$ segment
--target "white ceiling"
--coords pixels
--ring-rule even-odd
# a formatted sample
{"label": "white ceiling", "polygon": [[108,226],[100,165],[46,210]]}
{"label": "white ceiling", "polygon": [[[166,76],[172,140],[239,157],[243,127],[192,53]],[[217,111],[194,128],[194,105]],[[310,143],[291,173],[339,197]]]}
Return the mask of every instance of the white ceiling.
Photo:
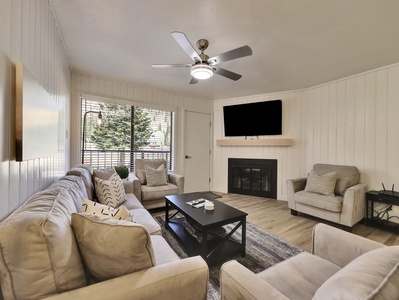
{"label": "white ceiling", "polygon": [[[50,0],[53,8],[73,71],[102,76],[119,80],[178,92],[211,100],[245,96],[305,88],[394,63],[399,62],[399,0],[177,0]],[[184,32],[193,45],[201,38],[207,38],[210,44],[205,53],[211,57],[244,45],[250,45],[254,55],[219,64],[224,68],[242,75],[241,80],[233,81],[216,74],[211,78],[190,86],[189,68],[154,69],[150,64],[168,64],[193,63],[170,34],[173,30]]]}

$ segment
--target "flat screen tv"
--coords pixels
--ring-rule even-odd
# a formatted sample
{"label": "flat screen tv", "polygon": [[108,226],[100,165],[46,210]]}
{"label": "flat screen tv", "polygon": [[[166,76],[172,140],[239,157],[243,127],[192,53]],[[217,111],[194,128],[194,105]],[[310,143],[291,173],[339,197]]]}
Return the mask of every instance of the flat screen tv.
{"label": "flat screen tv", "polygon": [[223,107],[224,121],[224,128],[225,136],[250,136],[273,135],[282,135],[282,100],[273,100],[271,101],[267,101],[234,105],[226,106]]}

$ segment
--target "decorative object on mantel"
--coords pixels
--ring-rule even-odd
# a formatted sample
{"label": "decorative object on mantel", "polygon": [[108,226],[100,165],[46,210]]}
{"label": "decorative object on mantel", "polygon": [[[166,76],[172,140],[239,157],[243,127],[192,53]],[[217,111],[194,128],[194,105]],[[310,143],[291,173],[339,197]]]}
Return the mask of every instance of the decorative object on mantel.
{"label": "decorative object on mantel", "polygon": [[272,139],[218,139],[215,143],[219,146],[269,146],[288,147],[293,145],[293,140],[289,138],[274,138]]}

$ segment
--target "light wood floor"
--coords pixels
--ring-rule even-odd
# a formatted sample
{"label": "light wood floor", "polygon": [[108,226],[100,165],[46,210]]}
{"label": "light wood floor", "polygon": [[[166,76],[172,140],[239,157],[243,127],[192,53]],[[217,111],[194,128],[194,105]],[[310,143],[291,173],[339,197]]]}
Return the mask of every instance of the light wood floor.
{"label": "light wood floor", "polygon": [[[319,222],[327,223],[327,222],[316,218],[299,213],[297,216],[292,216],[289,209],[286,201],[282,201],[271,199],[234,194],[230,194],[216,193],[223,197],[216,199],[248,213],[247,221],[284,239],[308,251],[311,249],[311,239],[313,226]],[[388,245],[399,245],[399,235],[389,231],[358,223],[352,228],[352,233]],[[329,225],[338,226],[328,223]]]}
{"label": "light wood floor", "polygon": [[[319,219],[299,213],[297,216],[292,216],[289,209],[286,201],[282,201],[271,199],[234,194],[215,193],[223,197],[216,199],[234,207],[248,213],[247,221],[290,242],[307,251],[311,251],[311,239],[313,226],[319,222],[328,223]],[[399,245],[399,235],[386,230],[365,225],[358,223],[352,228],[352,233],[388,245]],[[161,214],[159,212],[154,214]]]}

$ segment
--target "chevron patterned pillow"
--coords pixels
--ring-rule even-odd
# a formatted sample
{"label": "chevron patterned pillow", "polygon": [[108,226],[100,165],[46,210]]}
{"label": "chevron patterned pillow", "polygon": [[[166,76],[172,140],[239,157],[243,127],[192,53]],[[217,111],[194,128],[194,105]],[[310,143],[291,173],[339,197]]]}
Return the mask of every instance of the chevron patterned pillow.
{"label": "chevron patterned pillow", "polygon": [[104,180],[97,177],[95,177],[95,189],[97,197],[100,203],[115,208],[121,204],[126,201],[126,197],[124,188],[123,183],[118,174],[114,173],[108,180]]}
{"label": "chevron patterned pillow", "polygon": [[83,199],[82,209],[82,213],[101,215],[108,216],[114,219],[119,220],[131,221],[134,222],[133,216],[130,212],[126,207],[122,205],[117,208],[115,208],[86,199]]}

